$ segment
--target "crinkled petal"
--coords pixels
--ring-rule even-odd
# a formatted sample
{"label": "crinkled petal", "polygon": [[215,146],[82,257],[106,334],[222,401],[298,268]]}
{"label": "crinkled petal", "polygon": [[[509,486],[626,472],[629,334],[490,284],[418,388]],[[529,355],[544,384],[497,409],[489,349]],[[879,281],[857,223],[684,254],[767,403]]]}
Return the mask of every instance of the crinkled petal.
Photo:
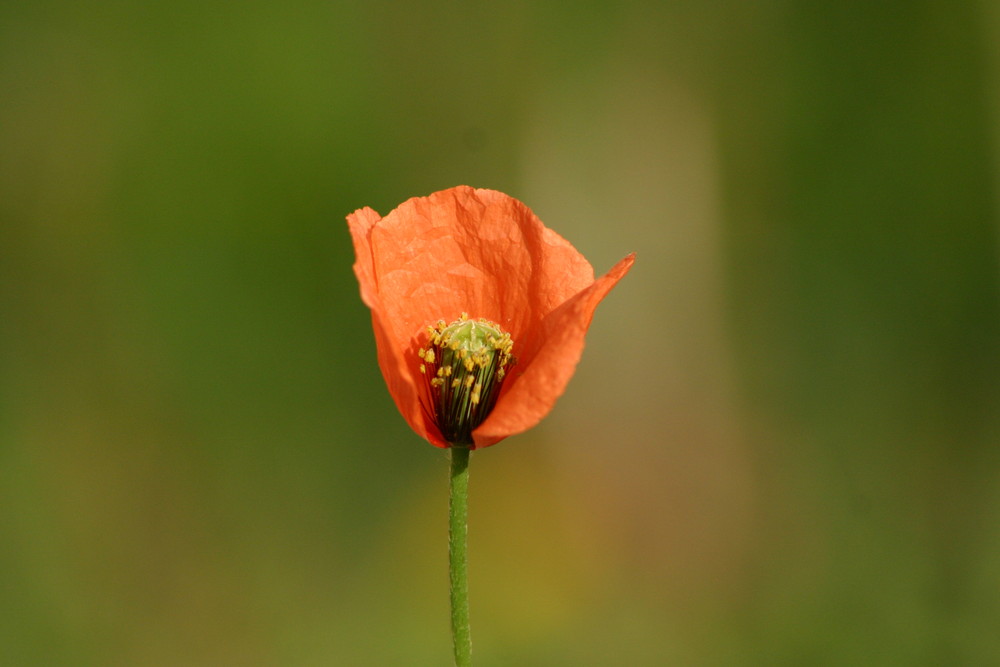
{"label": "crinkled petal", "polygon": [[429,421],[421,406],[419,397],[420,380],[407,362],[405,348],[400,348],[389,335],[384,324],[384,314],[371,249],[371,231],[380,221],[378,214],[370,208],[363,208],[348,216],[348,223],[356,253],[354,270],[359,282],[362,300],[371,310],[373,331],[375,336],[378,362],[389,392],[400,412],[413,430],[436,446],[447,447],[436,425]]}
{"label": "crinkled petal", "polygon": [[520,376],[511,377],[509,388],[500,397],[492,413],[473,433],[476,447],[490,446],[510,435],[522,432],[536,425],[551,409],[558,398],[564,391],[582,354],[586,334],[597,306],[633,265],[635,257],[634,252],[616,264],[608,273],[564,303],[547,317],[531,338],[542,341]]}
{"label": "crinkled petal", "polygon": [[589,263],[569,242],[550,230],[522,203],[500,192],[463,186],[408,200],[384,218],[371,231],[373,266],[390,336],[405,348],[415,335],[438,320],[452,321],[464,312],[474,318],[485,318],[498,323],[517,340],[522,332],[533,330],[553,309],[593,282],[593,271]]}

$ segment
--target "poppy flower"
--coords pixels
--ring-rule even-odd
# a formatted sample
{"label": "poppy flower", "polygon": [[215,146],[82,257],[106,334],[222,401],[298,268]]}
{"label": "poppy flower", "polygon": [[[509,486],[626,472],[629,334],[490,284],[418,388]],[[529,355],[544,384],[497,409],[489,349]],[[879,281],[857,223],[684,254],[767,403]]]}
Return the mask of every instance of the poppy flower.
{"label": "poppy flower", "polygon": [[585,335],[598,304],[633,265],[634,253],[621,260],[605,275],[595,280],[591,264],[567,241],[547,227],[521,202],[498,191],[461,186],[408,200],[384,217],[370,208],[361,208],[347,217],[356,253],[355,271],[364,303],[371,309],[379,366],[397,407],[414,431],[436,446],[485,447],[535,426],[550,410],[569,382],[582,353]]}

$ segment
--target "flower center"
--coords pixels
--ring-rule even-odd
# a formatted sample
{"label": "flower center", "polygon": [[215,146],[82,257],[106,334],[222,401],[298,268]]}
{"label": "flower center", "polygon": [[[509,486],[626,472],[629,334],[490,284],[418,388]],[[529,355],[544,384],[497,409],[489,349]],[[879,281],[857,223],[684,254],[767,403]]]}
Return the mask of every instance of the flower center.
{"label": "flower center", "polygon": [[484,421],[495,405],[507,368],[516,362],[511,353],[513,342],[509,333],[503,332],[498,325],[483,319],[471,320],[464,312],[459,319],[447,325],[441,320],[428,328],[429,340],[427,346],[417,352],[421,360],[420,371],[427,380],[430,405],[425,407],[449,445],[473,445],[472,431]]}

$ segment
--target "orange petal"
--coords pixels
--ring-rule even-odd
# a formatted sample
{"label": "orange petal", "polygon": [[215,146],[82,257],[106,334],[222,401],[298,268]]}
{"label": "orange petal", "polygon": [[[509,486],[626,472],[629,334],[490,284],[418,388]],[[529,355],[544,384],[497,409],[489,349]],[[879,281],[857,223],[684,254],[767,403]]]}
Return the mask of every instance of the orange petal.
{"label": "orange petal", "polygon": [[389,337],[378,313],[373,308],[372,317],[379,365],[390,393],[400,412],[410,426],[416,433],[436,446],[441,447],[449,446],[432,420],[428,419],[420,402],[423,380],[417,376],[416,365],[408,359],[410,355],[396,346]]}
{"label": "orange petal", "polygon": [[436,446],[447,447],[436,426],[428,421],[420,405],[417,380],[406,359],[405,348],[400,348],[389,335],[384,324],[384,316],[371,247],[371,231],[380,221],[378,214],[370,208],[363,208],[348,216],[347,220],[356,251],[354,270],[359,282],[362,300],[371,310],[379,366],[390,393],[399,410],[413,430]]}
{"label": "orange petal", "polygon": [[539,329],[531,338],[541,341],[522,375],[512,378],[508,389],[500,397],[492,413],[472,434],[477,448],[492,445],[508,436],[525,431],[535,425],[550,411],[557,399],[564,391],[582,354],[586,334],[597,306],[633,265],[635,257],[634,253],[623,259],[605,275],[561,305],[542,322]]}
{"label": "orange petal", "polygon": [[462,186],[409,200],[390,213],[372,230],[371,241],[374,270],[390,336],[400,345],[406,348],[414,336],[439,319],[451,321],[464,312],[475,318],[486,318],[498,323],[515,338],[533,327],[554,308],[593,282],[593,271],[586,259],[560,236],[545,227],[524,204],[500,192]]}

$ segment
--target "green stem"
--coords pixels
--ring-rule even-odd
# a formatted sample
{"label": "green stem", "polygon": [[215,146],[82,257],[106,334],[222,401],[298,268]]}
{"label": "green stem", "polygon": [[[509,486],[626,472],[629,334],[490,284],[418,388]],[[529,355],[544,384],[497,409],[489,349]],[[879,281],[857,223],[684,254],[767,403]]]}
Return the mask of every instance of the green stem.
{"label": "green stem", "polygon": [[456,667],[469,667],[471,663],[471,642],[469,621],[467,535],[468,527],[468,467],[470,448],[454,445],[450,448],[451,459],[449,510],[449,558],[451,622],[455,661]]}

